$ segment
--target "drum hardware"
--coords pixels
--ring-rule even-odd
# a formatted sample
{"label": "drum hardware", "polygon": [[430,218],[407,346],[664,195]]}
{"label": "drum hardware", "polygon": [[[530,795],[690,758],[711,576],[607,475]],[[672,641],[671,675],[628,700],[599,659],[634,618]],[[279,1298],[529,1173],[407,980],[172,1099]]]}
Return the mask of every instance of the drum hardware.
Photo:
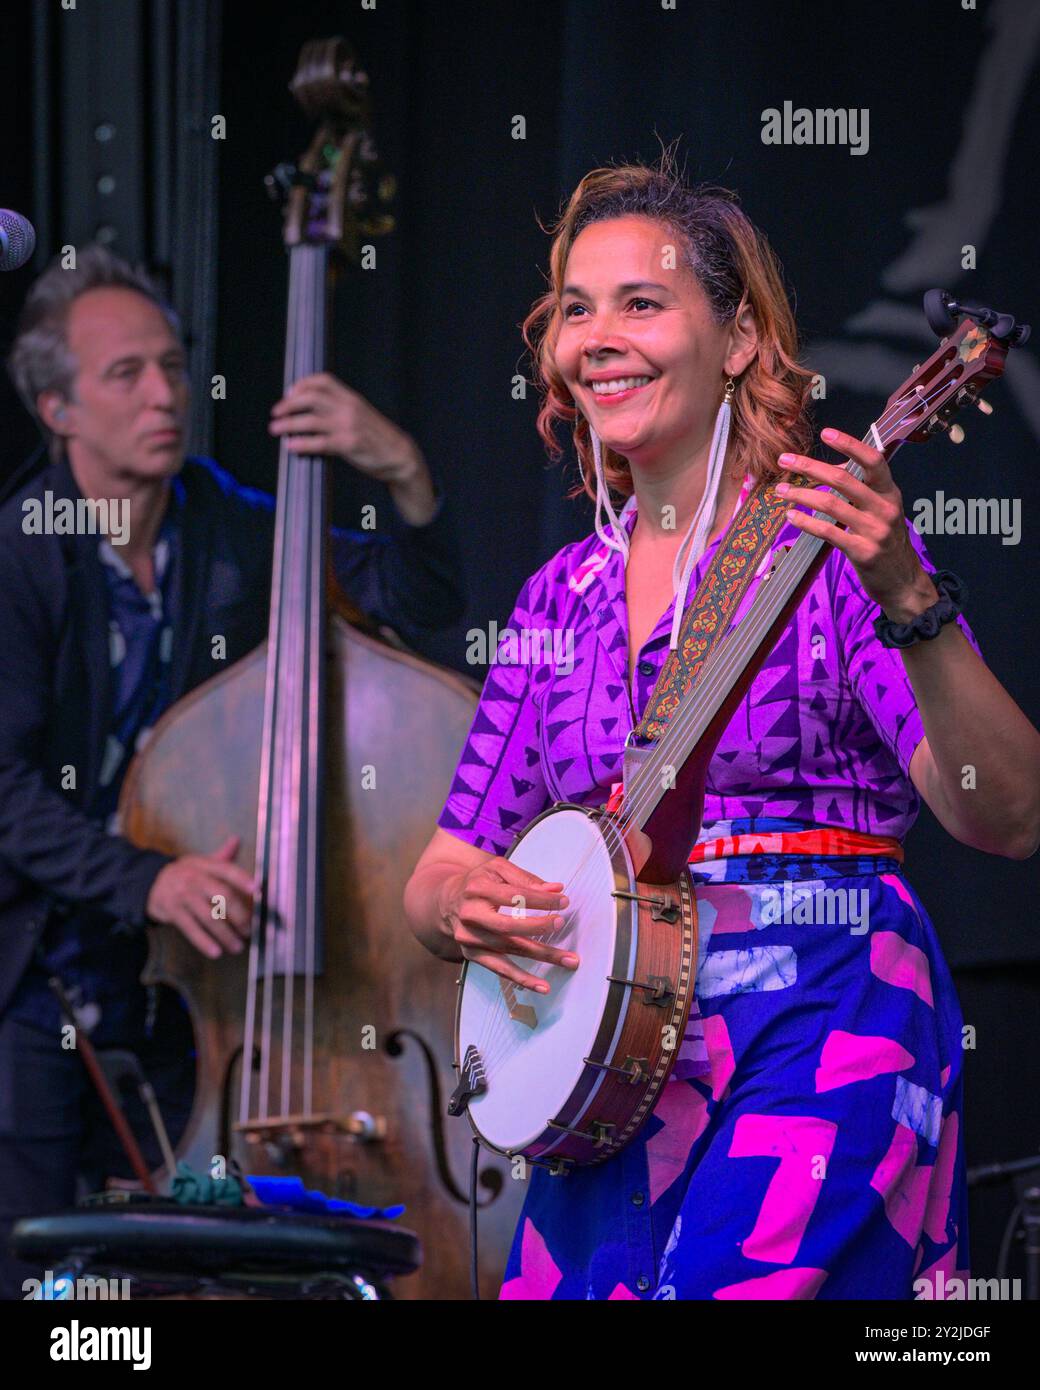
{"label": "drum hardware", "polygon": [[564,1125],[549,1119],[546,1123],[548,1128],[562,1132],[592,1143],[594,1148],[598,1149],[613,1144],[613,1138],[614,1124],[608,1122],[596,1121],[591,1122],[592,1127],[591,1132]]}
{"label": "drum hardware", "polygon": [[576,1166],[574,1160],[559,1156],[549,1159],[534,1158],[524,1155],[524,1162],[547,1170],[551,1176],[567,1176],[572,1168]]}
{"label": "drum hardware", "polygon": [[644,999],[643,1003],[653,1007],[668,1008],[676,995],[670,980],[667,976],[651,976],[649,980],[644,982],[633,979],[609,975],[605,977],[612,982],[649,992],[650,997]]}
{"label": "drum hardware", "polygon": [[651,909],[651,921],[664,921],[670,924],[675,924],[680,918],[680,907],[662,895],[651,897],[634,893],[627,890],[615,890],[611,896],[649,905]]}
{"label": "drum hardware", "polygon": [[649,1059],[629,1056],[623,1067],[618,1067],[586,1057],[583,1060],[586,1065],[623,1077],[632,1085],[649,1080]]}

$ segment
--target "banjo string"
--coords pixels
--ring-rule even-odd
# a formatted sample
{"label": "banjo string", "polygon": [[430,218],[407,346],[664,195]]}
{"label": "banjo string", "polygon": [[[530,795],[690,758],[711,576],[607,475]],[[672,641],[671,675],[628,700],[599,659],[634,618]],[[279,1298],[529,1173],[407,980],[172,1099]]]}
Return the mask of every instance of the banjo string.
{"label": "banjo string", "polygon": [[[700,715],[705,695],[722,693],[732,676],[737,675],[756,648],[776,615],[768,615],[768,599],[761,607],[767,615],[767,621],[753,611],[733,632],[720,648],[715,659],[709,662],[702,679],[697,686],[697,701],[687,699],[677,712],[674,729],[687,733]],[[639,790],[614,823],[607,823],[618,841],[636,825],[643,812],[649,809],[656,791],[654,784],[661,771],[668,766],[668,754],[657,742],[649,752],[637,776],[644,790]],[[814,550],[824,543],[821,538],[803,532],[778,565],[777,570],[793,568],[807,550]],[[860,466],[850,461],[843,468],[860,479],[863,475]],[[884,445],[891,438],[878,429],[878,436]],[[897,409],[893,408],[882,415],[878,425]],[[914,401],[915,408],[923,402]]]}

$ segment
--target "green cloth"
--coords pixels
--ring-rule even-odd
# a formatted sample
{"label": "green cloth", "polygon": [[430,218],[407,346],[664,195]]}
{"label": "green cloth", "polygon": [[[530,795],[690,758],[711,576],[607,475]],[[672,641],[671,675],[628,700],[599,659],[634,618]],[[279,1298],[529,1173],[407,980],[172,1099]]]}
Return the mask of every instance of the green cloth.
{"label": "green cloth", "polygon": [[177,1203],[183,1205],[218,1205],[237,1206],[244,1205],[243,1185],[236,1176],[230,1175],[222,1179],[216,1179],[206,1174],[197,1173],[185,1161],[178,1161],[176,1174],[171,1183],[172,1196]]}

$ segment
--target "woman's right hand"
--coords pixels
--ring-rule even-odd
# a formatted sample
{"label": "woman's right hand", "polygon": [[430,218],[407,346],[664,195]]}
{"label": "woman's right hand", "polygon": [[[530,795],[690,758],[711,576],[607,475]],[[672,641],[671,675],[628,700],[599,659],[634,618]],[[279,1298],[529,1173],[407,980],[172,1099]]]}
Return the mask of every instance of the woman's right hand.
{"label": "woman's right hand", "polygon": [[[574,970],[579,965],[579,956],[539,939],[560,931],[566,923],[560,912],[570,904],[561,882],[546,882],[503,857],[489,857],[446,880],[442,888],[440,917],[443,931],[453,939],[465,959],[473,961],[518,985],[548,994],[549,986],[541,976],[527,973],[509,959],[510,955],[525,957]],[[511,909],[511,915],[504,915],[499,908]]]}

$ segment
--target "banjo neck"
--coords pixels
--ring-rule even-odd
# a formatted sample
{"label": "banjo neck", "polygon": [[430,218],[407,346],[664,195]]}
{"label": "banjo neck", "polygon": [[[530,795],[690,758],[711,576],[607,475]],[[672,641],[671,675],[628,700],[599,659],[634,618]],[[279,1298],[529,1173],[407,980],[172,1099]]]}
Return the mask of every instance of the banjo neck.
{"label": "banjo neck", "polygon": [[[676,881],[700,832],[708,766],[717,745],[756,676],[827,559],[829,547],[823,539],[803,532],[792,545],[784,547],[761,582],[745,617],[724,636],[691,689],[680,702],[660,738],[646,749],[628,748],[626,755],[626,792],[625,801],[635,825],[649,837],[653,849],[639,877],[654,884]],[[861,479],[864,471],[850,459],[844,470]],[[832,519],[817,510],[812,515],[826,522]],[[873,426],[863,442],[873,442]]]}
{"label": "banjo neck", "polygon": [[[825,540],[802,531],[794,543],[783,548],[758,586],[746,615],[721,638],[689,690],[676,707],[660,737],[648,746],[629,745],[625,753],[623,821],[644,833],[650,843],[649,856],[641,866],[640,879],[652,884],[674,883],[682,873],[701,827],[708,766],[718,743],[757,674],[823,566],[831,548]],[[938,347],[893,393],[862,441],[883,450],[887,460],[907,441],[921,442],[951,426],[953,416],[966,405],[978,404],[987,414],[990,408],[979,400],[983,388],[1002,373],[1009,346],[1024,342],[1030,330],[1009,316],[981,306],[957,303],[944,290],[931,290],[925,297],[925,314],[935,332],[945,332]],[[843,469],[862,480],[863,468],[849,459]],[[812,516],[834,525],[832,518],[817,509]]]}

